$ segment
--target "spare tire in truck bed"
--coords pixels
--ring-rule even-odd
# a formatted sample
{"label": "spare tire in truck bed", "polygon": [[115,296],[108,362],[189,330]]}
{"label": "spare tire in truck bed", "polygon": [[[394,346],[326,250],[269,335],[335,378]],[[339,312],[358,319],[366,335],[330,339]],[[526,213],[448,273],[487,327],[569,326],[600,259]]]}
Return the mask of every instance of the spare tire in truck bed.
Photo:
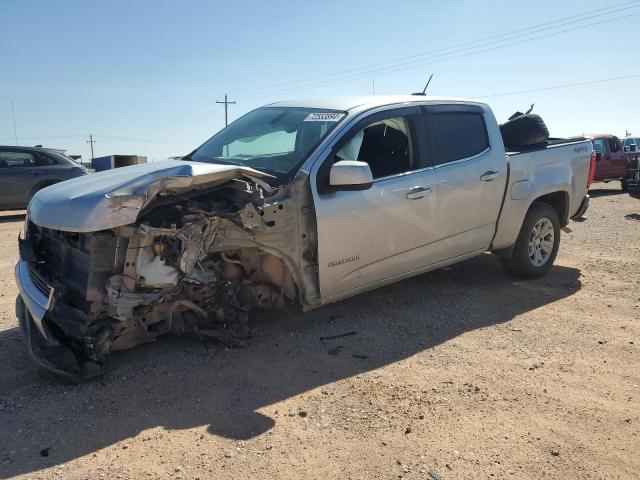
{"label": "spare tire in truck bed", "polygon": [[543,143],[549,138],[549,132],[542,118],[536,114],[523,114],[512,118],[500,126],[504,144],[507,149],[515,149]]}

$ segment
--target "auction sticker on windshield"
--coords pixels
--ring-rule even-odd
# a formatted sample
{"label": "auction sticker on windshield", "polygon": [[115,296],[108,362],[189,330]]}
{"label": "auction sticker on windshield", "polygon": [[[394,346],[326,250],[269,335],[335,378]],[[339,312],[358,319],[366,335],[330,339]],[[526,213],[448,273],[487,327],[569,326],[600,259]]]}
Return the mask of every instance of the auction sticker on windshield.
{"label": "auction sticker on windshield", "polygon": [[312,113],[307,116],[304,120],[305,122],[309,121],[330,122],[337,122],[341,120],[345,115],[345,113],[326,112],[328,113]]}

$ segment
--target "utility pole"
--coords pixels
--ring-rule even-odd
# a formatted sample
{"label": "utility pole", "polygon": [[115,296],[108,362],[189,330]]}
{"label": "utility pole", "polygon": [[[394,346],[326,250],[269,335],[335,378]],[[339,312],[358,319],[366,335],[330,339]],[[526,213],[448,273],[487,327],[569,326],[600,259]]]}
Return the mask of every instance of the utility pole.
{"label": "utility pole", "polygon": [[85,142],[88,143],[89,143],[91,148],[91,160],[93,160],[94,156],[94,150],[93,145],[97,142],[93,139],[93,135],[91,133],[89,136],[89,140]]}
{"label": "utility pole", "polygon": [[16,125],[15,116],[14,102],[12,99],[11,104],[12,111],[13,125],[15,141],[15,145],[17,146],[18,145],[18,141]]}
{"label": "utility pole", "polygon": [[225,126],[229,125],[228,124],[228,105],[235,104],[236,104],[236,101],[228,101],[228,97],[226,93],[223,100],[225,101],[217,101],[216,99],[215,103],[220,104],[224,104],[225,114]]}
{"label": "utility pole", "polygon": [[372,78],[372,95],[375,95],[375,78],[376,77]]}

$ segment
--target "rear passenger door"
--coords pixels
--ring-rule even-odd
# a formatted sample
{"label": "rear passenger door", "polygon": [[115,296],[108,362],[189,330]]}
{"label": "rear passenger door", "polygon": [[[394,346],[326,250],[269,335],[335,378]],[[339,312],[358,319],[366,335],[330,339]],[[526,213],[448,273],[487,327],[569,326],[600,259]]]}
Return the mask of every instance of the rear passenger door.
{"label": "rear passenger door", "polygon": [[9,149],[2,149],[0,152],[0,208],[8,209],[25,208],[34,187],[42,178],[44,170],[38,163],[38,159],[35,154],[31,152]]}
{"label": "rear passenger door", "polygon": [[493,131],[493,141],[498,141],[493,149],[487,125],[496,125],[494,115],[479,106],[471,105],[440,105],[425,107],[425,117],[431,136],[437,186],[436,193],[436,224],[433,254],[434,261],[441,261],[488,249],[494,233],[504,194],[507,175],[504,149],[496,137],[500,134]]}

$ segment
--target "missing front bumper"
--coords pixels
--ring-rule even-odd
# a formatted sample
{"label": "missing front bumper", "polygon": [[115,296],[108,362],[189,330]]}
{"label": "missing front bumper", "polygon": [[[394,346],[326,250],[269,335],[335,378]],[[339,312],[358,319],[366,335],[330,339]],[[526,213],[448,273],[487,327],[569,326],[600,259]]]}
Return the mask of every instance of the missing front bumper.
{"label": "missing front bumper", "polygon": [[30,357],[39,368],[57,376],[73,382],[82,382],[98,376],[102,373],[102,366],[98,363],[80,357],[56,337],[47,325],[46,316],[39,321],[39,326],[27,308],[22,296],[18,296],[16,300],[16,314],[18,318],[21,333]]}
{"label": "missing front bumper", "polygon": [[55,299],[55,291],[51,288],[43,288],[32,275],[27,261],[19,260],[15,270],[16,280],[20,294],[16,300],[16,314],[18,318],[21,332],[31,359],[42,369],[72,382],[85,381],[102,374],[102,366],[98,363],[83,357],[69,347],[48,324],[48,316],[52,315]]}

